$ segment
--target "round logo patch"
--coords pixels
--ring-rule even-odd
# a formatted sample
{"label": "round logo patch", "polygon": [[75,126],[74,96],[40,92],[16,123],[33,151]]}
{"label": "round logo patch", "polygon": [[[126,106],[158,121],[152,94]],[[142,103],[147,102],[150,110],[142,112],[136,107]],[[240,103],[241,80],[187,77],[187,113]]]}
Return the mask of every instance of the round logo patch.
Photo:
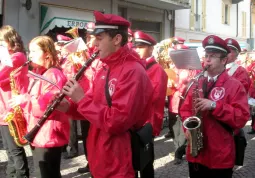
{"label": "round logo patch", "polygon": [[214,42],[214,38],[212,37],[208,39],[208,44],[213,44]]}
{"label": "round logo patch", "polygon": [[228,44],[232,44],[232,40],[230,38],[228,41]]}
{"label": "round logo patch", "polygon": [[225,96],[225,88],[221,87],[215,87],[215,89],[214,87],[210,93],[210,97],[213,101],[217,101],[221,99]]}

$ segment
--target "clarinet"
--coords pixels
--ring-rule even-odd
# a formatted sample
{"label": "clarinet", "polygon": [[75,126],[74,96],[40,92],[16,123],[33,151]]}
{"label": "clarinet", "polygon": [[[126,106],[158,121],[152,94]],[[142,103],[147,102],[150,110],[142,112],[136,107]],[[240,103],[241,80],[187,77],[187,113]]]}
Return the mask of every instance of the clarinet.
{"label": "clarinet", "polygon": [[[34,139],[41,127],[45,122],[47,119],[60,103],[63,99],[64,99],[65,95],[64,93],[61,93],[47,108],[43,115],[39,120],[35,126],[34,126],[32,130],[25,135],[24,138],[26,140],[30,143],[33,142]],[[81,68],[76,74],[74,77],[75,80],[78,81],[84,72],[91,63],[92,63],[99,53],[99,51],[98,51],[93,54],[92,55],[84,64]]]}

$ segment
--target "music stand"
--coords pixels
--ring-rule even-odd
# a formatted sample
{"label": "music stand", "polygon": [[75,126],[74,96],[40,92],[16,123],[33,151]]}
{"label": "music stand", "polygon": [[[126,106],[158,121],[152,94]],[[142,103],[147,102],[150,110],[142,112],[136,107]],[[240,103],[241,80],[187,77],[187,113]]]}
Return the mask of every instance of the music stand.
{"label": "music stand", "polygon": [[182,69],[197,70],[203,70],[202,65],[196,49],[184,49],[186,50],[181,49],[179,50],[173,50],[169,52],[170,57],[173,62],[178,69]]}

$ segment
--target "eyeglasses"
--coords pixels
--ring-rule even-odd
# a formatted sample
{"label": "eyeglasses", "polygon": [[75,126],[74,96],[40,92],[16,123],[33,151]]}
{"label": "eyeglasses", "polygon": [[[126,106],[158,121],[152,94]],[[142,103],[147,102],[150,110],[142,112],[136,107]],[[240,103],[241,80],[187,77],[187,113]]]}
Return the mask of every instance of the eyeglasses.
{"label": "eyeglasses", "polygon": [[207,59],[208,58],[212,60],[220,59],[223,58],[215,55],[207,55],[206,53],[205,58]]}

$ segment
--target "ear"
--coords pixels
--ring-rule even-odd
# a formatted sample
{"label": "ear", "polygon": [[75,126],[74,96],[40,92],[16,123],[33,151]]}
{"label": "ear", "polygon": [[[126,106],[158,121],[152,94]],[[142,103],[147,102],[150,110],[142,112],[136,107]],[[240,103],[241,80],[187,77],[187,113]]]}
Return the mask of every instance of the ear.
{"label": "ear", "polygon": [[114,37],[114,45],[116,46],[120,45],[118,46],[121,46],[122,39],[122,35],[118,34]]}

